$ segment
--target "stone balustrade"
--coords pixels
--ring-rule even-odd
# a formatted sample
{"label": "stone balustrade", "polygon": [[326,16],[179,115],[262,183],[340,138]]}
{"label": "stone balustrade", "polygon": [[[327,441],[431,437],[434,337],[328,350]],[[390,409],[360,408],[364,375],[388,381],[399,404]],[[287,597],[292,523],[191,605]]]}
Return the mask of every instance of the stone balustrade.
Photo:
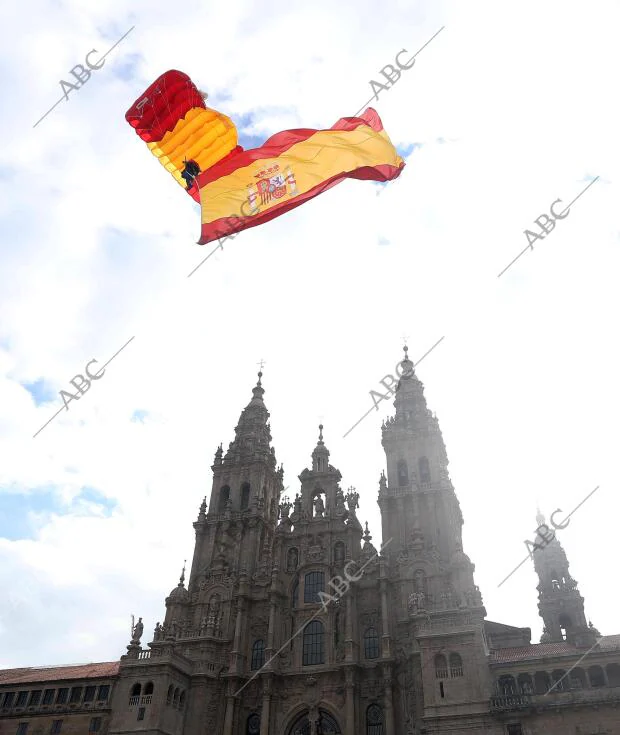
{"label": "stone balustrade", "polygon": [[491,699],[491,711],[498,711],[519,710],[529,708],[532,703],[532,699],[531,695],[523,694],[513,694],[509,695],[503,695],[493,696]]}

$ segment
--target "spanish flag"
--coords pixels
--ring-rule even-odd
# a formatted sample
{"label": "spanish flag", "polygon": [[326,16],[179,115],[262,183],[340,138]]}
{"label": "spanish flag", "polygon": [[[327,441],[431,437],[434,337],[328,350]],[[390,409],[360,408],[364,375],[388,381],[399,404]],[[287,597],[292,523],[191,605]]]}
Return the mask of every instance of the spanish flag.
{"label": "spanish flag", "polygon": [[201,206],[201,245],[264,223],[304,203],[347,178],[380,181],[392,180],[399,176],[405,164],[384,130],[379,116],[374,109],[369,108],[359,117],[340,118],[331,128],[322,130],[306,129],[289,130],[278,133],[270,138],[259,148],[239,152],[235,151],[197,175],[196,183]]}

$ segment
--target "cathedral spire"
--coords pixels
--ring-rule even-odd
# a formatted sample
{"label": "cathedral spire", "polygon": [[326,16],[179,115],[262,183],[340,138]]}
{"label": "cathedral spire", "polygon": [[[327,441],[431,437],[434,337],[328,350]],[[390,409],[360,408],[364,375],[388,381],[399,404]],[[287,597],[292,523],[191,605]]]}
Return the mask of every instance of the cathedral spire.
{"label": "cathedral spire", "polygon": [[312,454],[312,472],[327,472],[329,467],[329,458],[330,454],[323,441],[323,424],[319,424],[319,436],[317,444]]}
{"label": "cathedral spire", "polygon": [[269,414],[263,400],[264,391],[261,380],[263,373],[259,370],[257,384],[252,390],[252,399],[242,411],[237,425],[235,429],[235,440],[231,442],[223,460],[223,464],[243,462],[252,457],[258,459],[267,459],[270,463],[272,452],[270,446],[271,438],[269,421]]}
{"label": "cathedral spire", "polygon": [[264,402],[263,373],[259,370],[257,383],[252,390],[252,398],[242,411],[234,431],[235,435],[223,457],[220,447],[216,453],[216,459],[212,467],[213,481],[207,514],[202,514],[202,505],[198,520],[194,525],[196,532],[196,543],[190,576],[190,587],[210,570],[240,572],[243,568],[250,574],[255,573],[259,564],[266,565],[266,557],[261,551],[277,527],[279,498],[283,487],[283,471],[277,468],[275,450],[271,443],[269,413]]}
{"label": "cathedral spire", "polygon": [[[547,544],[536,547],[533,553],[534,566],[539,579],[538,589],[539,595],[539,613],[544,623],[544,642],[558,642],[565,640],[580,646],[591,645],[595,638],[592,628],[587,625],[584,609],[584,600],[579,592],[576,581],[570,575],[567,556],[559,540],[555,537]],[[537,520],[539,526],[545,524],[545,516],[538,509]]]}

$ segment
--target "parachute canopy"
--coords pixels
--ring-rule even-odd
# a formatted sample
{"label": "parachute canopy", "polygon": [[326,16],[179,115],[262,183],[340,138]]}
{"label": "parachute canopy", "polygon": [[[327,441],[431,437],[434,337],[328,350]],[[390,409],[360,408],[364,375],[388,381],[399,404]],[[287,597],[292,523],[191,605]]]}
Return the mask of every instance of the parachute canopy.
{"label": "parachute canopy", "polygon": [[131,107],[125,115],[126,119],[160,162],[175,178],[185,188],[188,183],[192,183],[198,171],[205,171],[237,148],[237,133],[235,125],[229,117],[207,107],[201,93],[187,75],[179,71],[171,70],[160,76]]}

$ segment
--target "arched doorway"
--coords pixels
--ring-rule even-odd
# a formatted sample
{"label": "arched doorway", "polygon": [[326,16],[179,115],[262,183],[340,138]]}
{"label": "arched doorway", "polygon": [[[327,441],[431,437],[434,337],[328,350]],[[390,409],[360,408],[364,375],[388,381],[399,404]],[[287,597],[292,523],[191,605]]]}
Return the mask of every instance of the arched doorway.
{"label": "arched doorway", "polygon": [[[316,731],[316,735],[341,735],[341,731],[336,721],[330,714],[320,708]],[[310,735],[313,733],[308,716],[308,711],[297,717],[297,718],[287,732],[287,735]]]}

